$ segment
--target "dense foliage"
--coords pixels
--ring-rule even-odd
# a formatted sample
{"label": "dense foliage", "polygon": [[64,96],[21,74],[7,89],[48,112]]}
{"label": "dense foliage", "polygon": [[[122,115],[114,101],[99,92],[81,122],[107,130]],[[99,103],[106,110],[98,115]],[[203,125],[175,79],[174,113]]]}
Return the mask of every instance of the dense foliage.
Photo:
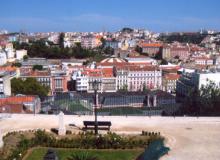
{"label": "dense foliage", "polygon": [[123,32],[130,33],[134,31],[132,28],[124,27],[126,28],[122,28],[121,32]]}
{"label": "dense foliage", "polygon": [[12,93],[16,95],[17,94],[34,95],[38,95],[39,97],[43,97],[47,96],[49,92],[49,88],[48,86],[44,86],[39,83],[36,79],[32,78],[28,78],[25,80],[20,79],[22,78],[13,78],[11,81],[11,87]]}
{"label": "dense foliage", "polygon": [[18,67],[18,68],[22,66],[22,64],[18,62],[13,63],[11,66],[14,67]]}
{"label": "dense foliage", "polygon": [[36,71],[34,70],[43,70],[43,66],[41,65],[34,65],[32,69],[32,70]]}
{"label": "dense foliage", "polygon": [[161,34],[159,38],[159,40],[161,40],[167,43],[171,43],[176,41],[178,42],[185,43],[189,43],[200,44],[202,41],[207,35],[198,33],[186,34],[182,33],[184,34],[177,33],[179,34],[173,34],[169,35]]}
{"label": "dense foliage", "polygon": [[68,158],[67,160],[98,160],[98,157],[90,154],[87,152],[81,152],[73,154],[69,157]]}
{"label": "dense foliage", "polygon": [[98,61],[103,60],[101,59],[105,58],[105,55],[111,55],[113,54],[113,50],[110,48],[104,48],[104,46],[100,46],[99,48],[92,49],[88,49],[82,48],[80,43],[76,43],[74,47],[68,48],[69,47],[64,48],[63,43],[64,35],[61,35],[59,39],[59,43],[60,44],[56,45],[51,42],[43,40],[34,41],[30,43],[22,43],[14,42],[14,45],[15,49],[26,49],[28,52],[28,56],[31,57],[41,57],[51,59],[66,59],[73,58],[82,59],[87,58]]}
{"label": "dense foliage", "polygon": [[[21,160],[26,153],[28,149],[34,147],[39,146],[43,147],[64,148],[90,149],[127,149],[140,148],[144,148],[154,141],[159,139],[164,140],[162,139],[164,138],[160,137],[160,134],[152,132],[142,132],[142,136],[138,138],[134,136],[126,137],[115,134],[110,132],[104,135],[99,135],[97,136],[91,132],[81,133],[72,137],[73,138],[65,138],[59,139],[54,136],[53,135],[41,130],[38,130],[34,132],[34,136],[31,138],[22,137],[21,141],[17,144],[17,146],[11,153],[8,157],[9,158],[4,158],[4,160],[13,160],[11,159]],[[12,134],[16,134],[16,132],[11,132],[13,133],[8,133],[4,138],[11,135]],[[0,160],[3,160],[3,158],[0,157]],[[74,158],[75,156],[71,157]]]}
{"label": "dense foliage", "polygon": [[188,96],[186,97],[182,107],[180,113],[183,114],[198,116],[220,116],[220,88],[215,83],[211,82],[208,85],[204,86],[202,86],[200,90],[194,89],[190,92]]}

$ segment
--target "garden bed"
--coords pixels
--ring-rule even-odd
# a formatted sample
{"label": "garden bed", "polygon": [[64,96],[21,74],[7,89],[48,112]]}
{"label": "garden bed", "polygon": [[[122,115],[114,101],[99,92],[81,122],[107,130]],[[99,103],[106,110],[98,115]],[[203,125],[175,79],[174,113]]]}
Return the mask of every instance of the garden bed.
{"label": "garden bed", "polygon": [[115,133],[109,132],[106,134],[95,135],[93,132],[80,132],[77,134],[72,134],[60,137],[53,133],[46,132],[42,130],[38,130],[36,131],[22,132],[18,132],[8,133],[4,138],[5,145],[1,153],[0,160],[12,160],[10,159],[22,160],[23,158],[31,148],[39,148],[35,151],[29,156],[37,156],[35,157],[41,156],[45,153],[48,148],[63,148],[61,149],[57,149],[57,151],[61,157],[61,160],[64,152],[68,152],[67,156],[68,155],[75,152],[83,151],[88,150],[93,154],[101,156],[99,160],[106,159],[117,159],[107,154],[111,151],[115,153],[111,155],[119,158],[121,157],[125,157],[125,159],[135,158],[131,155],[137,156],[141,154],[150,144],[157,140],[163,141],[165,138],[161,137],[159,132],[150,132],[142,131],[142,133],[138,135],[119,135]]}
{"label": "garden bed", "polygon": [[[74,154],[84,154],[84,153],[95,156],[99,160],[133,160],[137,158],[144,150],[142,149],[132,149],[120,150],[122,149],[116,150],[95,150],[73,149],[55,149],[56,152],[59,158],[59,160],[67,160],[67,158]],[[46,153],[48,148],[34,148],[30,153],[24,160],[38,160],[43,159],[43,158]]]}

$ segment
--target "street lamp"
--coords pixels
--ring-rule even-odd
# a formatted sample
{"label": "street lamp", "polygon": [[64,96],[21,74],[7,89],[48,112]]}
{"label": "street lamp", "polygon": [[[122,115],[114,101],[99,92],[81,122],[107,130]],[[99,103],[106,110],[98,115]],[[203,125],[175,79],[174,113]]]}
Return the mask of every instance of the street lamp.
{"label": "street lamp", "polygon": [[98,126],[97,117],[97,113],[98,101],[97,92],[99,88],[99,84],[102,82],[96,80],[92,82],[92,86],[95,94],[94,101],[94,106],[95,120],[95,135],[99,134],[98,133]]}

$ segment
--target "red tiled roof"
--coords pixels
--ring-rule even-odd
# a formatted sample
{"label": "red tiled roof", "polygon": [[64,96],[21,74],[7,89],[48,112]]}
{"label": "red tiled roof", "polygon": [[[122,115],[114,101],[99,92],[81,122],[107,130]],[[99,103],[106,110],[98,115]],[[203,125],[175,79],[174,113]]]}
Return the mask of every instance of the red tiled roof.
{"label": "red tiled roof", "polygon": [[48,71],[39,71],[35,70],[37,71],[31,71],[26,73],[22,73],[22,76],[24,76],[27,77],[25,76],[30,77],[39,77],[46,76],[50,76],[50,72]]}
{"label": "red tiled roof", "polygon": [[101,77],[102,75],[101,69],[85,69],[83,73],[89,76],[94,77]]}
{"label": "red tiled roof", "polygon": [[1,105],[12,104],[21,104],[25,102],[32,102],[34,101],[36,97],[34,96],[10,96],[12,97],[0,98],[0,107]]}
{"label": "red tiled roof", "polygon": [[113,77],[113,68],[104,68],[102,69],[103,77]]}
{"label": "red tiled roof", "polygon": [[0,113],[22,113],[23,111],[23,104],[10,104],[8,105],[4,105],[0,106]]}
{"label": "red tiled roof", "polygon": [[196,57],[193,59],[198,60],[213,60],[211,58],[205,57]]}
{"label": "red tiled roof", "polygon": [[168,73],[170,74],[166,74],[165,77],[166,80],[178,80],[180,77],[180,75],[176,74]]}
{"label": "red tiled roof", "polygon": [[0,71],[8,71],[9,72],[16,71],[16,67],[6,66],[0,66]]}
{"label": "red tiled roof", "polygon": [[151,66],[142,66],[144,67],[138,66],[129,66],[129,70],[132,71],[154,71],[158,69],[157,67]]}
{"label": "red tiled roof", "polygon": [[141,47],[162,47],[162,44],[158,43],[143,43],[142,42]]}
{"label": "red tiled roof", "polygon": [[129,58],[147,58],[147,56],[141,55],[129,55]]}

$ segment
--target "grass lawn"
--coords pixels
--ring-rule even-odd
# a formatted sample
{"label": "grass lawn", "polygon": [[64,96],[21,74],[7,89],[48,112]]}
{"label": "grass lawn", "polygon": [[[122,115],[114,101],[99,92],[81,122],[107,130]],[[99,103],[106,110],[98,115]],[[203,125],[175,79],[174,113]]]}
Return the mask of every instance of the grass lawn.
{"label": "grass lawn", "polygon": [[[55,149],[59,158],[59,160],[67,160],[67,156],[68,157],[72,154],[82,152],[88,152],[89,154],[97,156],[99,159],[100,160],[134,160],[145,150],[140,149],[134,150],[135,149],[130,150],[126,149],[128,150],[89,150],[71,149]],[[25,160],[41,160],[46,153],[47,152],[47,148],[35,148]]]}

